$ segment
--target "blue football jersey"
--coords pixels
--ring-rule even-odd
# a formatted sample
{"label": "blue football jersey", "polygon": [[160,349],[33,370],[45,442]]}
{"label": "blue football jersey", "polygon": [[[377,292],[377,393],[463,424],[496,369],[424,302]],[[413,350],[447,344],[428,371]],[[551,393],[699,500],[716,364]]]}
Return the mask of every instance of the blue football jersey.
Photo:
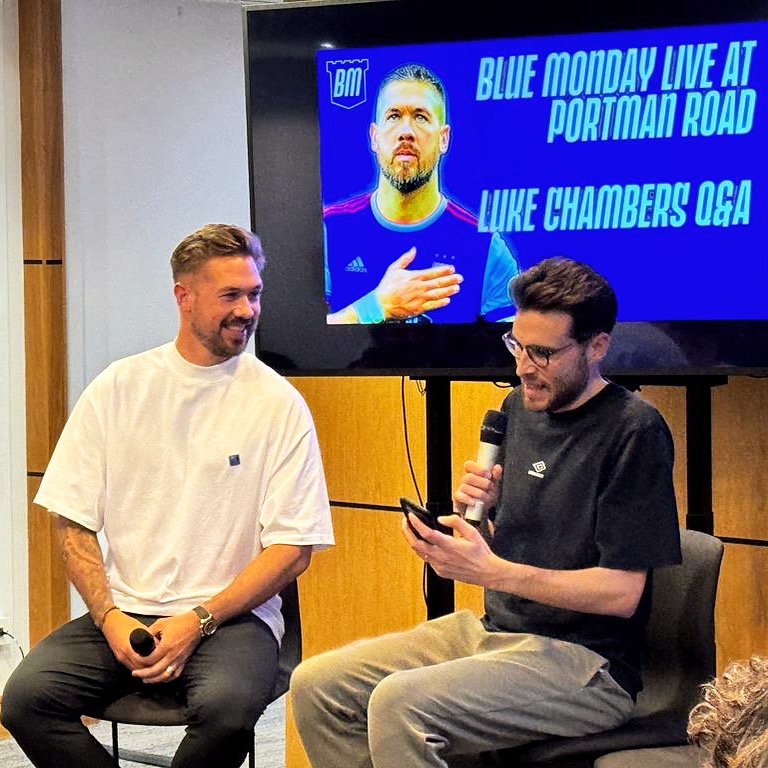
{"label": "blue football jersey", "polygon": [[374,194],[370,192],[326,207],[323,213],[325,234],[326,297],[331,313],[357,302],[376,288],[388,266],[412,247],[416,247],[416,257],[407,269],[416,270],[451,264],[464,279],[459,290],[445,307],[426,313],[423,318],[434,322],[467,323],[480,319],[495,320],[509,316],[513,311],[508,289],[510,281],[520,270],[512,245],[502,235],[477,232],[477,216],[444,196],[435,212],[416,224],[398,224],[385,219],[377,209]]}

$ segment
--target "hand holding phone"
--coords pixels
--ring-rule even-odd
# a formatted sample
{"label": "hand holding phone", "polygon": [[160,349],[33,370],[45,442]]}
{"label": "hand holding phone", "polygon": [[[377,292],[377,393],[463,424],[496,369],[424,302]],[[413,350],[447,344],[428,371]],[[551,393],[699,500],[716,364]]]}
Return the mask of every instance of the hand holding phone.
{"label": "hand holding phone", "polygon": [[400,504],[407,521],[410,529],[416,537],[423,540],[423,538],[416,530],[408,518],[408,513],[411,513],[427,526],[433,529],[450,534],[451,529],[438,523],[436,515],[427,509],[404,497],[400,497]]}

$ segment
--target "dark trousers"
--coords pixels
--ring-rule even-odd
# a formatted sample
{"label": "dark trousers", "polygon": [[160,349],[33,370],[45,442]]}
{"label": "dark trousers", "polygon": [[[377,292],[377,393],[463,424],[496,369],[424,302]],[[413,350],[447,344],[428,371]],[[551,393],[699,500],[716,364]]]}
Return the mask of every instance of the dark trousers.
{"label": "dark trousers", "polygon": [[[147,685],[133,678],[129,670],[117,661],[105,639],[88,614],[62,626],[34,647],[10,677],[2,694],[2,722],[35,766],[42,768],[112,768],[112,758],[82,723],[79,716],[100,708],[129,691],[173,687],[187,704],[188,728],[173,760],[174,768],[240,767],[252,742],[254,724],[272,699],[277,671],[278,645],[270,629],[258,617],[248,614],[221,625],[215,634],[201,642],[174,683]],[[149,624],[155,617],[136,617]]]}

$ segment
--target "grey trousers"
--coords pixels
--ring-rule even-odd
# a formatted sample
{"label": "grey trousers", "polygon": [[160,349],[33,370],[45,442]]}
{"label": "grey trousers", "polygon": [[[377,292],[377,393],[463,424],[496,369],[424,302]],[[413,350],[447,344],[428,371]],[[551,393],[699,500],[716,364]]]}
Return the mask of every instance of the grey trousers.
{"label": "grey trousers", "polygon": [[313,768],[417,768],[449,766],[446,757],[517,745],[552,735],[576,736],[617,727],[629,717],[634,706],[631,696],[609,676],[607,660],[582,646],[534,635],[488,632],[470,611],[461,611],[420,625],[411,630],[362,641],[309,658],[298,667],[291,680],[291,696],[297,727]]}

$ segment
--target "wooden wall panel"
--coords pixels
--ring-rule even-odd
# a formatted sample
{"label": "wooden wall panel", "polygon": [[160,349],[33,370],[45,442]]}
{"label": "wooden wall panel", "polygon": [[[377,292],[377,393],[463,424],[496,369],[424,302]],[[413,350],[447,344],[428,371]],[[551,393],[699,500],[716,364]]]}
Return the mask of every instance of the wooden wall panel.
{"label": "wooden wall panel", "polygon": [[[410,627],[427,618],[422,595],[422,564],[409,550],[400,531],[401,515],[397,512],[336,507],[333,511],[336,546],[313,556],[311,566],[299,580],[303,643],[303,654],[305,658],[363,637],[373,636]],[[286,768],[308,767],[308,763],[291,717],[289,706],[286,733]]]}
{"label": "wooden wall panel", "polygon": [[[714,463],[713,504],[715,515],[715,533],[722,536],[768,540],[768,380],[733,376],[726,386],[715,388],[713,395],[713,459]],[[768,572],[764,572],[764,578],[768,578]]]}
{"label": "wooden wall panel", "polygon": [[718,647],[718,668],[720,672],[729,661],[748,658],[753,655],[768,655],[768,547],[733,544],[726,544],[721,574],[716,610],[716,632]]}
{"label": "wooden wall panel", "polygon": [[68,581],[56,541],[55,526],[52,516],[45,510],[33,504],[32,500],[40,484],[40,478],[30,477],[28,481],[28,529],[30,558],[34,555],[34,565],[30,564],[29,582],[30,604],[30,642],[32,646],[45,636],[54,628],[69,620],[69,601],[61,599],[61,595],[68,595]]}
{"label": "wooden wall panel", "polygon": [[[321,447],[330,496],[332,500],[378,505],[396,506],[401,495],[415,497],[406,455],[401,402],[401,381],[399,377],[351,377],[345,378],[297,377],[290,380],[305,398],[313,414]],[[425,493],[425,433],[424,400],[414,381],[406,379],[405,388],[410,448],[420,489]]]}
{"label": "wooden wall panel", "polygon": [[678,516],[681,527],[685,525],[685,518],[687,511],[687,491],[686,432],[686,406],[685,389],[681,387],[671,387],[649,386],[641,388],[640,395],[659,410],[667,422],[672,433],[675,448],[674,480],[678,509]]}
{"label": "wooden wall panel", "polygon": [[[66,417],[66,364],[63,266],[64,248],[63,122],[60,0],[23,0],[19,5],[19,58],[20,80],[22,212],[24,275],[27,427],[27,468],[31,495],[40,474],[45,468]],[[32,644],[69,617],[69,591],[53,536],[48,513],[30,505],[28,517],[30,637]]]}
{"label": "wooden wall panel", "polygon": [[286,735],[285,764],[286,768],[312,768],[301,743],[292,713],[290,693],[288,693],[286,699]]}
{"label": "wooden wall panel", "polygon": [[466,609],[470,610],[479,617],[484,614],[484,592],[482,588],[476,585],[460,583],[455,583],[455,610],[459,610]]}
{"label": "wooden wall panel", "polygon": [[63,120],[60,0],[22,0],[19,4],[19,23],[21,116],[23,235],[24,259],[61,260],[64,256]]}
{"label": "wooden wall panel", "polygon": [[64,290],[63,266],[59,265],[26,264],[24,268],[26,363],[27,435],[27,471],[40,473],[44,471],[66,418],[66,351],[64,318],[61,300]]}
{"label": "wooden wall panel", "polygon": [[371,636],[412,626],[425,618],[426,614],[421,588],[422,563],[409,549],[401,533],[401,516],[400,512],[333,507],[333,515],[336,546],[313,556],[311,567],[299,580],[305,657],[365,636]]}

